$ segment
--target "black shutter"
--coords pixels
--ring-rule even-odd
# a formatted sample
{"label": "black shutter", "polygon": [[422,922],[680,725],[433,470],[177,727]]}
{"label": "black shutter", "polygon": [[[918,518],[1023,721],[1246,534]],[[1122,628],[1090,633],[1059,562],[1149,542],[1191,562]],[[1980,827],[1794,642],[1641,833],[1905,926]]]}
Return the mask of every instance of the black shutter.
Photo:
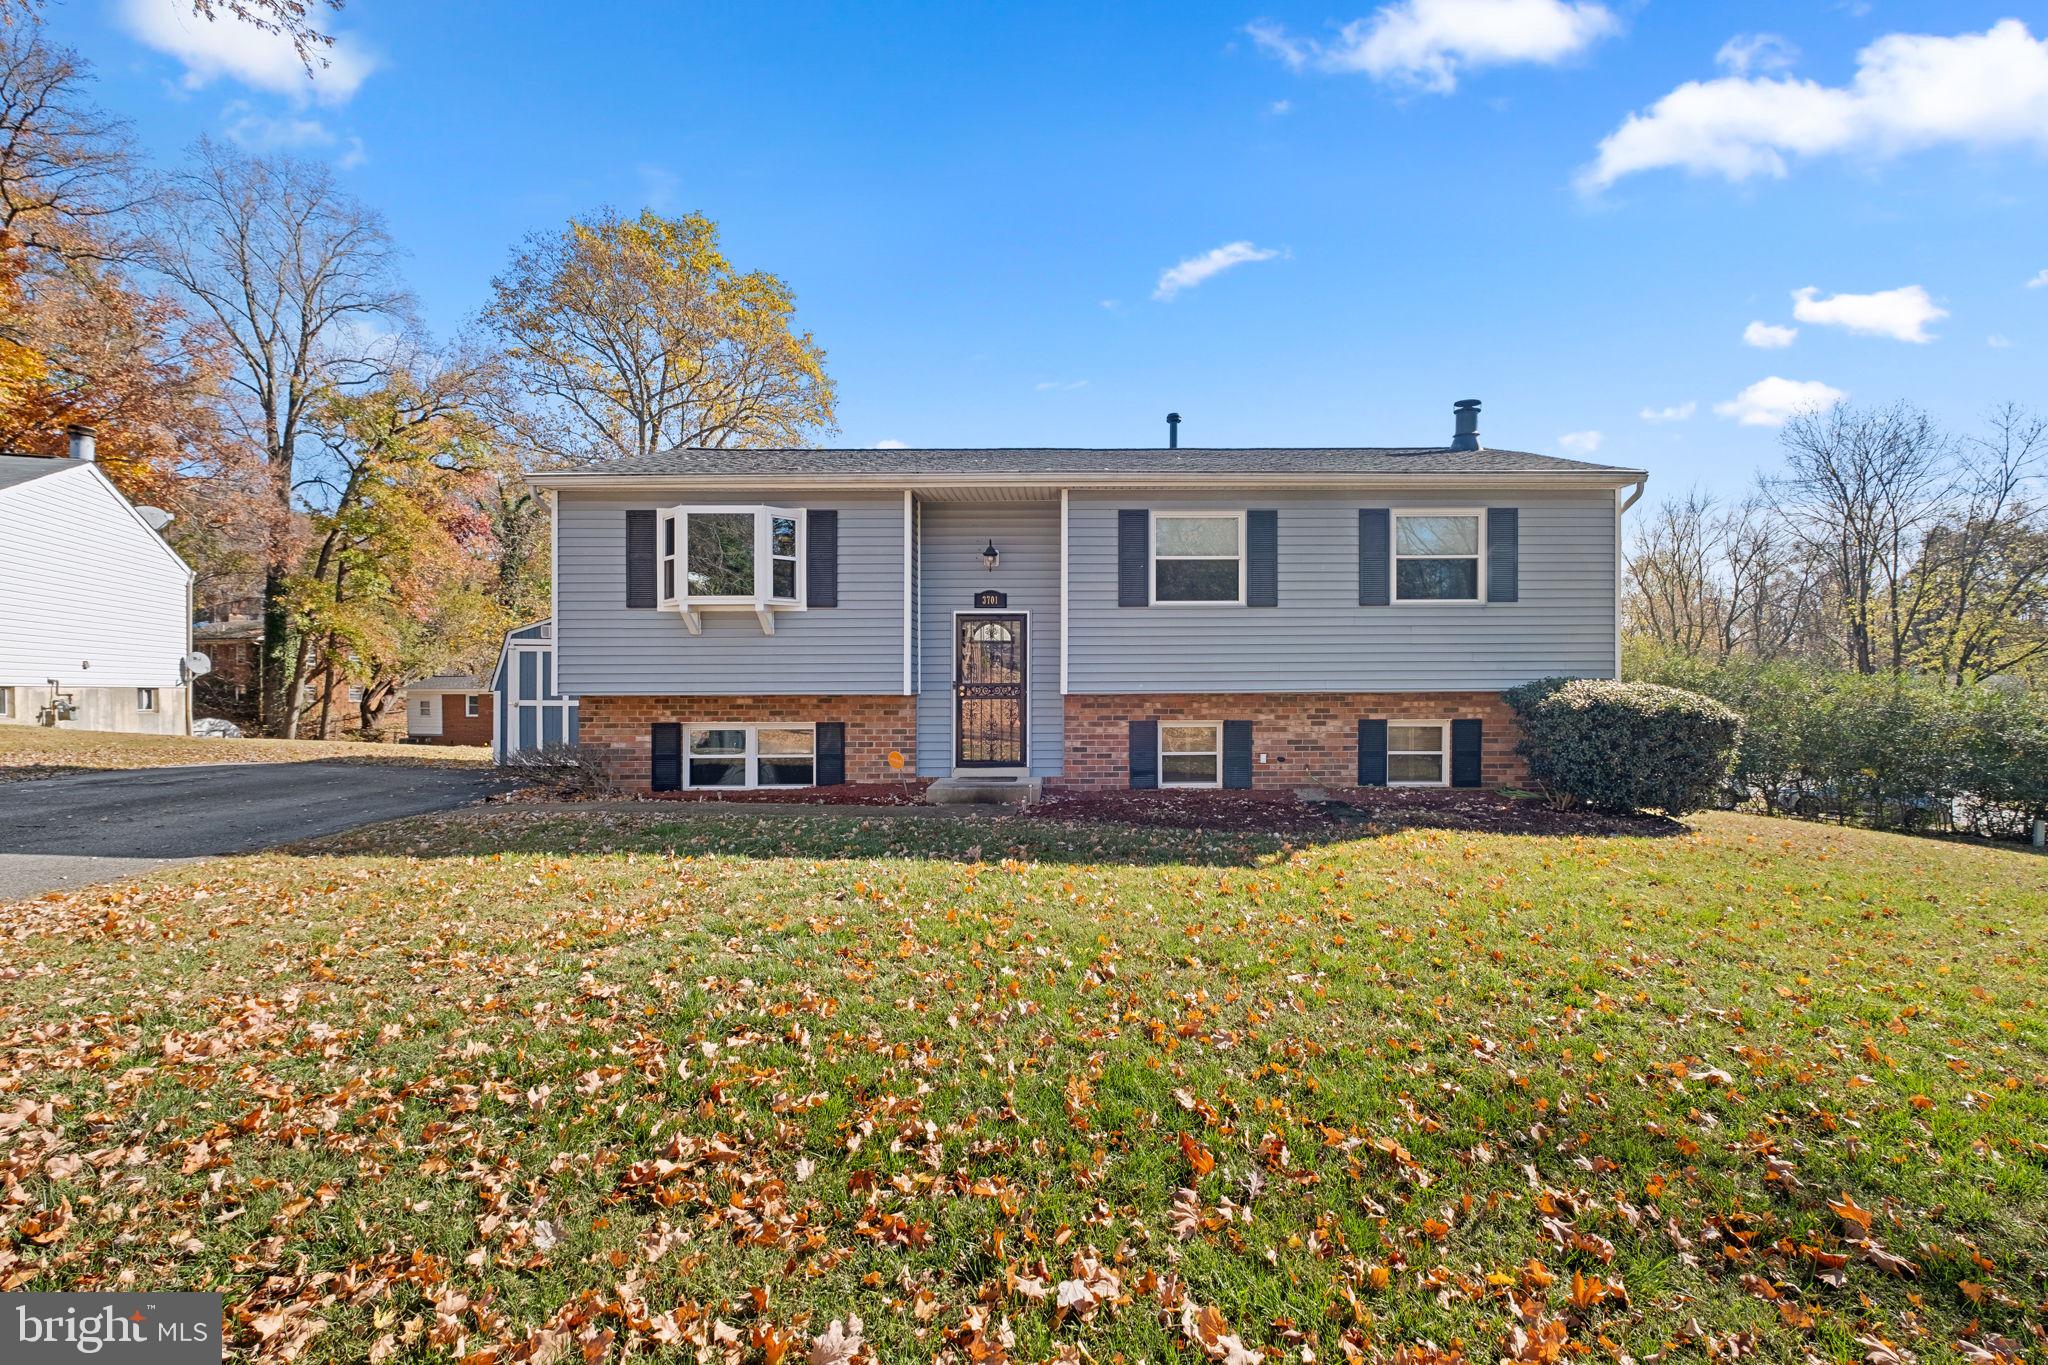
{"label": "black shutter", "polygon": [[655,608],[657,604],[657,587],[656,514],[651,508],[626,511],[626,607],[631,608]]}
{"label": "black shutter", "polygon": [[678,723],[655,723],[652,728],[650,786],[655,793],[682,790],[682,726]]}
{"label": "black shutter", "polygon": [[1518,508],[1489,508],[1486,515],[1487,565],[1487,602],[1510,603],[1518,601]]}
{"label": "black shutter", "polygon": [[806,590],[806,606],[814,608],[838,607],[838,514],[836,510],[813,510],[807,512]]}
{"label": "black shutter", "polygon": [[1388,724],[1387,720],[1361,718],[1358,722],[1358,785],[1363,786],[1387,786],[1387,760]]}
{"label": "black shutter", "polygon": [[821,786],[841,785],[845,783],[845,724],[841,722],[820,722],[815,725],[815,783]]}
{"label": "black shutter", "polygon": [[1254,510],[1246,513],[1247,591],[1246,601],[1248,607],[1277,607],[1278,568],[1277,563],[1277,510]]}
{"label": "black shutter", "polygon": [[1477,787],[1481,785],[1482,722],[1476,718],[1451,721],[1450,783],[1454,787]]}
{"label": "black shutter", "polygon": [[1359,510],[1359,605],[1364,606],[1385,606],[1390,604],[1390,510],[1383,508],[1366,508]]}
{"label": "black shutter", "polygon": [[1146,607],[1150,601],[1150,513],[1143,509],[1125,509],[1118,512],[1118,607]]}
{"label": "black shutter", "polygon": [[1159,737],[1158,722],[1151,720],[1137,720],[1129,722],[1129,784],[1132,789],[1153,789],[1159,786],[1158,757]]}
{"label": "black shutter", "polygon": [[1253,784],[1253,722],[1246,720],[1233,720],[1222,723],[1222,786],[1227,789],[1250,789]]}

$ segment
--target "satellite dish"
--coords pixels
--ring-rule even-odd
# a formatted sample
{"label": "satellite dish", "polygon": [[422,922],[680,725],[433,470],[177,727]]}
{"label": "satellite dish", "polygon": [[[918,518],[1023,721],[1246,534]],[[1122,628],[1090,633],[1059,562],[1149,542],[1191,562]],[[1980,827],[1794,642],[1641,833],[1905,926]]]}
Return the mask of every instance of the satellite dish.
{"label": "satellite dish", "polygon": [[137,512],[153,531],[160,532],[174,520],[174,515],[166,510],[150,506],[136,508]]}
{"label": "satellite dish", "polygon": [[181,662],[189,679],[204,676],[212,671],[212,664],[209,656],[202,652],[196,651],[186,654]]}

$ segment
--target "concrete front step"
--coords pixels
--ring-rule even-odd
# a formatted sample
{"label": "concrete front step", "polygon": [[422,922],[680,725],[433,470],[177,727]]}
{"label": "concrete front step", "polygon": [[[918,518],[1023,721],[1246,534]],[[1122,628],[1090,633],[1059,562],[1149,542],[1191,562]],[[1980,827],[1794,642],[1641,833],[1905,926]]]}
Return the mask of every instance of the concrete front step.
{"label": "concrete front step", "polygon": [[1042,779],[1030,777],[965,776],[935,779],[926,787],[923,800],[930,805],[991,805],[1028,804],[1037,800],[1041,794]]}

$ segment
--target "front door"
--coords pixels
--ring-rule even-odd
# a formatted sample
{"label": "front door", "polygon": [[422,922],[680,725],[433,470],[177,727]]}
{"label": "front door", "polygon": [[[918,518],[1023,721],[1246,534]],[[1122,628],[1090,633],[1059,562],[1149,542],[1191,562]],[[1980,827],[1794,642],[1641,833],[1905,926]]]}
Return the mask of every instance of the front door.
{"label": "front door", "polygon": [[1025,766],[1027,674],[1027,620],[1022,614],[963,614],[956,617],[956,691],[955,766],[961,768],[1021,768]]}

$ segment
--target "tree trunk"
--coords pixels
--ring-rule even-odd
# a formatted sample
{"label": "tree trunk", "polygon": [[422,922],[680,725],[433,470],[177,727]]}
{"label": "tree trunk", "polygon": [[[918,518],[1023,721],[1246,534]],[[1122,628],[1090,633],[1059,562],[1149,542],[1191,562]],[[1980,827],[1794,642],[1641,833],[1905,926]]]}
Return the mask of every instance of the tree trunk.
{"label": "tree trunk", "polygon": [[259,672],[258,727],[273,736],[286,734],[293,710],[286,687],[291,676],[289,624],[284,595],[285,570],[274,565],[266,572],[263,591],[263,639]]}

